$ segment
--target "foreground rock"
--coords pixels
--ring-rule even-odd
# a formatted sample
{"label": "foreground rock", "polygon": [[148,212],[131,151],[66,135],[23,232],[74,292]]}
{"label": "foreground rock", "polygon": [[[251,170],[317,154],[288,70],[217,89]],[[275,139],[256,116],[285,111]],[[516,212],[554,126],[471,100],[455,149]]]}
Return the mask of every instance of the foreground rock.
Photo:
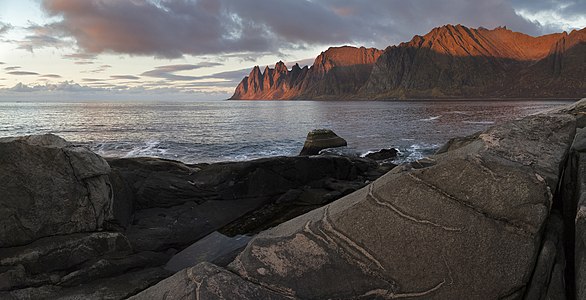
{"label": "foreground rock", "polygon": [[[132,223],[125,231],[134,248],[141,251],[163,251],[170,248],[180,249],[229,224],[231,229],[224,231],[230,235],[255,233],[269,226],[273,226],[348,194],[364,186],[368,180],[372,180],[387,172],[390,166],[381,166],[372,160],[354,159],[336,156],[316,156],[312,157],[277,157],[244,162],[188,165],[172,161],[150,158],[108,159],[112,168],[123,180],[114,181],[116,189],[129,190],[133,196],[132,205],[120,205],[124,210],[132,207],[132,211],[114,212],[119,215],[133,215]],[[258,215],[251,218],[250,213]]]}
{"label": "foreground rock", "polygon": [[[237,258],[225,269],[207,264],[202,264],[186,270],[137,295],[134,299],[161,299],[168,293],[185,297],[234,295],[234,290],[254,291],[249,294],[235,294],[237,298],[263,297],[313,299],[385,299],[408,298],[443,299],[561,299],[573,297],[573,279],[568,271],[573,265],[568,266],[565,253],[570,252],[565,246],[573,243],[573,238],[568,240],[564,223],[575,218],[562,207],[572,205],[559,187],[563,185],[562,175],[574,172],[564,168],[576,130],[576,124],[583,124],[582,115],[586,113],[586,99],[572,108],[534,116],[492,128],[468,139],[460,139],[428,159],[400,166],[362,189],[339,200],[257,235]],[[267,295],[267,290],[279,295]]]}
{"label": "foreground rock", "polygon": [[301,156],[310,155],[317,155],[322,150],[328,148],[333,148],[347,146],[347,142],[332,131],[328,129],[316,129],[309,132],[305,141],[304,146],[300,154]]}
{"label": "foreground rock", "polygon": [[101,228],[105,220],[111,216],[112,193],[108,176],[110,169],[105,160],[83,147],[77,147],[54,135],[47,135],[0,139],[0,221],[0,248],[23,245],[42,237],[63,234],[94,231]]}
{"label": "foreground rock", "polygon": [[379,161],[380,160],[385,160],[394,159],[398,157],[399,152],[397,149],[393,148],[388,148],[390,149],[382,149],[378,151],[366,154],[365,157],[371,159]]}

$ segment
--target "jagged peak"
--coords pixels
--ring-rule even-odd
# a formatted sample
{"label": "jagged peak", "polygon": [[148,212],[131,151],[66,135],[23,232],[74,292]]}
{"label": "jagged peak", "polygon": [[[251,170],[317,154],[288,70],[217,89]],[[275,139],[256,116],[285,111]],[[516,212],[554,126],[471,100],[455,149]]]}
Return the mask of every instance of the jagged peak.
{"label": "jagged peak", "polygon": [[281,60],[275,64],[275,71],[279,73],[284,73],[288,71],[288,69],[284,62],[282,62]]}

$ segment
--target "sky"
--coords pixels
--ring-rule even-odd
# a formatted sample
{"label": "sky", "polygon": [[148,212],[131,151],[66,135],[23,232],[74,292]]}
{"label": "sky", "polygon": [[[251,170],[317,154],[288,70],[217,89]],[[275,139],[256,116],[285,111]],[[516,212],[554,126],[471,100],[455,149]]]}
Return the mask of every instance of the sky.
{"label": "sky", "polygon": [[501,26],[535,36],[554,32],[569,31],[586,27],[586,0],[298,0],[0,0],[0,100],[132,99],[165,100],[216,100],[230,97],[236,86],[254,65],[273,65],[281,59],[290,67],[295,63],[310,65],[318,54],[329,47],[346,45],[384,48],[410,39],[417,34],[423,35],[435,27],[450,24],[490,28]]}

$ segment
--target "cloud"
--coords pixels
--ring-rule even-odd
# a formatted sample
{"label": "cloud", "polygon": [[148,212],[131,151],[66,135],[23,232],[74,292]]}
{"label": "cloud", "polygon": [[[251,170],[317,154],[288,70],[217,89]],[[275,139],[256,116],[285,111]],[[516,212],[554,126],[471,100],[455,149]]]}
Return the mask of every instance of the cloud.
{"label": "cloud", "polygon": [[94,64],[94,62],[92,61],[78,61],[74,62],[74,64],[81,65],[87,65]]}
{"label": "cloud", "polygon": [[22,68],[19,66],[12,66],[10,67],[5,67],[4,70],[9,71],[16,70]]}
{"label": "cloud", "polygon": [[82,81],[85,82],[102,82],[107,80],[105,79],[89,78],[88,78],[82,78]]}
{"label": "cloud", "polygon": [[12,29],[14,27],[11,24],[0,22],[0,36],[4,35],[6,33]]}
{"label": "cloud", "polygon": [[297,64],[302,68],[305,66],[312,66],[315,60],[315,58],[306,58],[308,59],[303,59],[284,63],[290,68],[294,65]]}
{"label": "cloud", "polygon": [[60,83],[55,84],[33,85],[28,85],[21,83],[17,84],[11,88],[7,89],[8,91],[15,92],[46,92],[50,91],[53,92],[57,91],[74,92],[88,92],[102,90],[98,89],[80,85],[72,81],[65,81]]}
{"label": "cloud", "polygon": [[195,88],[183,90],[172,87],[131,87],[124,85],[114,85],[106,83],[93,84],[93,86],[82,85],[72,81],[65,81],[55,84],[49,83],[33,85],[19,83],[10,88],[0,88],[0,97],[3,96],[31,101],[39,100],[46,101],[78,101],[81,99],[93,100],[97,99],[104,100],[136,100],[137,98],[158,100],[163,99],[173,99],[173,101],[183,100],[187,101],[200,100],[224,99],[228,96],[228,92],[208,90],[204,88]]}
{"label": "cloud", "polygon": [[72,37],[83,53],[94,54],[109,52],[170,58],[177,58],[187,54],[193,55],[257,53],[276,53],[290,49],[302,49],[310,45],[357,44],[381,47],[407,40],[416,34],[424,34],[432,28],[449,23],[475,27],[482,26],[490,28],[505,25],[514,30],[536,35],[542,31],[540,25],[524,18],[518,13],[519,9],[537,10],[541,4],[532,2],[549,3],[554,7],[565,7],[558,12],[568,17],[583,14],[584,1],[558,0],[541,1],[523,0],[489,0],[479,1],[457,0],[432,1],[424,0],[370,0],[366,6],[363,0],[196,0],[139,0],[125,1],[83,0],[42,0],[43,7],[50,15],[62,17],[62,21],[50,24],[53,30],[58,30],[62,36]]}
{"label": "cloud", "polygon": [[7,74],[12,75],[21,76],[36,75],[40,75],[39,73],[26,71],[13,71],[11,72],[7,72]]}
{"label": "cloud", "polygon": [[62,76],[55,74],[43,74],[45,75],[41,75],[38,77],[47,78],[62,78]]}
{"label": "cloud", "polygon": [[113,75],[109,77],[113,79],[131,80],[139,80],[140,78],[141,77],[130,75]]}
{"label": "cloud", "polygon": [[247,76],[250,72],[251,68],[245,68],[247,69],[242,69],[230,71],[216,73],[208,75],[202,76],[195,76],[194,79],[196,80],[217,79],[214,81],[208,81],[207,85],[211,85],[211,83],[220,83],[216,80],[220,80],[227,82],[231,82],[232,84],[236,84],[240,82],[244,76]]}
{"label": "cloud", "polygon": [[102,65],[98,67],[98,68],[87,71],[82,71],[82,73],[100,73],[104,72],[108,69],[112,67],[111,65]]}
{"label": "cloud", "polygon": [[179,81],[194,80],[200,78],[196,76],[177,75],[173,73],[177,72],[193,70],[203,68],[218,66],[223,64],[212,62],[204,62],[197,64],[189,64],[173,65],[161,66],[157,67],[153,70],[147,71],[141,74],[143,76],[158,78],[163,78],[163,79]]}
{"label": "cloud", "polygon": [[63,58],[69,59],[80,60],[92,60],[96,58],[96,56],[95,54],[85,53],[72,53],[74,54],[69,54],[63,55]]}
{"label": "cloud", "polygon": [[52,23],[40,25],[32,23],[27,27],[25,29],[29,34],[24,37],[24,39],[15,41],[10,41],[17,44],[19,49],[23,49],[32,52],[37,49],[48,47],[60,48],[64,47],[71,46],[71,41],[67,39],[67,38],[62,27],[59,23]]}
{"label": "cloud", "polygon": [[525,18],[533,21],[539,23],[545,32],[558,32],[562,30],[580,29],[586,26],[586,1],[582,0],[554,0],[542,1],[520,0],[512,0],[513,5],[517,13]]}

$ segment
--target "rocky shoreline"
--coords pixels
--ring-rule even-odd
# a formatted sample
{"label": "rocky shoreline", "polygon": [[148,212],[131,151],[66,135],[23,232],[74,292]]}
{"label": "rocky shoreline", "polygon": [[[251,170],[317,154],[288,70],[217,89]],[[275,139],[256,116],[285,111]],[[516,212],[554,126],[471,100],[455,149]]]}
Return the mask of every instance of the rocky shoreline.
{"label": "rocky shoreline", "polygon": [[267,158],[252,161],[206,164],[189,164],[154,158],[104,158],[53,135],[0,139],[0,299],[332,299],[384,299],[407,298],[444,299],[569,299],[586,297],[586,202],[584,194],[586,167],[586,98],[575,104],[494,127],[470,137],[452,139],[432,157],[396,166],[371,159],[323,155]]}
{"label": "rocky shoreline", "polygon": [[[206,261],[229,263],[246,244],[217,255],[238,236],[250,236],[338,199],[361,188],[390,170],[394,165],[373,160],[329,155],[267,158],[243,162],[190,164],[155,158],[103,158],[82,147],[75,146],[55,135],[44,135],[0,139],[1,206],[0,213],[0,299],[69,299],[79,297],[86,299],[121,299],[131,296],[173,274],[169,269],[192,266],[196,257],[204,256]],[[175,266],[165,268],[166,263],[186,247],[202,249],[184,259],[175,259]]]}

